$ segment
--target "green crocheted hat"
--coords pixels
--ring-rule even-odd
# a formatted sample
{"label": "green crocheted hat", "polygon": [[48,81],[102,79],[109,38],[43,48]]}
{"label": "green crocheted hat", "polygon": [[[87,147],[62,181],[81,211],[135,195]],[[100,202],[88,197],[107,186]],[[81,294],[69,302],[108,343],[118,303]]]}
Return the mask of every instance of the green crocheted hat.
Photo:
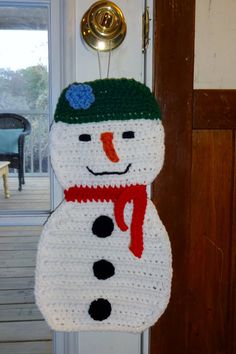
{"label": "green crocheted hat", "polygon": [[59,98],[54,117],[56,122],[61,121],[69,124],[95,122],[111,120],[143,119],[161,119],[160,110],[156,100],[150,89],[143,84],[132,79],[122,79],[105,79],[82,83],[73,83],[63,90]]}

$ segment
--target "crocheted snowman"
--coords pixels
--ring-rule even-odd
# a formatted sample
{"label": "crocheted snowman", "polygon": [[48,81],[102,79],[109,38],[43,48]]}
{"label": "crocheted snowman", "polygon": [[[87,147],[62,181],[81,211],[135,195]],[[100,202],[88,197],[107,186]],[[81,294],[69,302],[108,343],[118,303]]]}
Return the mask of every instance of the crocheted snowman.
{"label": "crocheted snowman", "polygon": [[154,180],[162,167],[164,156],[164,133],[158,105],[153,95],[145,85],[130,79],[105,79],[81,84],[75,83],[66,88],[60,96],[55,113],[55,121],[50,132],[51,154],[51,162],[58,180],[64,189],[65,199],[49,218],[44,227],[39,244],[37,258],[35,292],[37,304],[51,328],[58,331],[105,330],[140,332],[154,324],[164,311],[169,301],[172,273],[171,249],[167,233],[152,202],[147,197],[146,187]]}

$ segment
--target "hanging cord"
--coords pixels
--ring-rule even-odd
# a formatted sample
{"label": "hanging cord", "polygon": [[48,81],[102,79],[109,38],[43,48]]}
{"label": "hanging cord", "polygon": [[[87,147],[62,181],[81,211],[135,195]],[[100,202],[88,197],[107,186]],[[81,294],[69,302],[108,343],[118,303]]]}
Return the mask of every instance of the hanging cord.
{"label": "hanging cord", "polygon": [[[100,52],[101,51],[97,50],[98,64],[99,76],[101,80],[102,78],[102,72],[101,61]],[[111,55],[110,40],[109,43],[109,53],[108,58],[107,71],[106,78],[109,78],[110,69]]]}
{"label": "hanging cord", "polygon": [[109,42],[109,54],[108,59],[107,74],[107,78],[109,78],[110,65],[111,57],[111,53],[110,40]]}
{"label": "hanging cord", "polygon": [[98,61],[99,75],[100,79],[102,79],[101,67],[100,52],[101,51],[97,50]]}

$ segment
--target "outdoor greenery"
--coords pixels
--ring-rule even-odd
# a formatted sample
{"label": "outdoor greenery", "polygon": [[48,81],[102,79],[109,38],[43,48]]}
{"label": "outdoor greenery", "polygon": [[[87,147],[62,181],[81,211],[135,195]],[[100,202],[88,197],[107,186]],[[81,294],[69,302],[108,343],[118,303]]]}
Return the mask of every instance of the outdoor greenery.
{"label": "outdoor greenery", "polygon": [[13,106],[16,111],[36,111],[47,112],[48,108],[48,72],[46,67],[42,65],[38,65],[36,66],[28,67],[28,68],[15,71],[8,69],[0,69],[0,87],[1,91],[0,100],[0,110],[4,111],[7,109],[12,109]]}
{"label": "outdoor greenery", "polygon": [[[25,168],[26,172],[47,172],[48,154],[48,82],[48,71],[46,66],[40,64],[38,65],[14,71],[13,70],[0,68],[0,111],[22,114],[31,122],[32,132],[30,136],[26,138],[25,157]],[[31,168],[31,159],[33,166],[33,171]],[[41,158],[41,170],[40,167],[40,156]]]}

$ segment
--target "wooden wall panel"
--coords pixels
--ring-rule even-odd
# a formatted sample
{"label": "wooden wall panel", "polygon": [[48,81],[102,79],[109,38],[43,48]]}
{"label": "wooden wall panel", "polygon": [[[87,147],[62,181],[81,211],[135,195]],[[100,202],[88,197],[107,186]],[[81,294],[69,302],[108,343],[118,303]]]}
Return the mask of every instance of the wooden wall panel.
{"label": "wooden wall panel", "polygon": [[229,350],[229,354],[236,354],[236,135],[235,137],[235,143],[234,166],[234,180],[233,197],[232,195],[233,201],[232,206],[233,208],[232,213],[233,217],[232,224],[232,232],[231,253],[231,271],[229,281],[230,288],[229,307],[228,314],[229,312],[229,331],[228,338]]}
{"label": "wooden wall panel", "polygon": [[231,249],[231,226],[232,222],[231,209],[231,197],[233,181],[233,162],[234,152],[233,133],[229,131],[193,131],[193,140],[192,176],[191,191],[191,237],[189,253],[189,278],[188,289],[189,293],[188,324],[188,354],[210,354],[227,353],[228,325],[228,307]]}
{"label": "wooden wall panel", "polygon": [[236,129],[236,90],[194,90],[194,105],[193,128],[198,129]]}
{"label": "wooden wall panel", "polygon": [[187,0],[175,0],[171,1],[159,0],[155,2],[155,54],[154,65],[155,75],[154,80],[155,84],[154,91],[161,105],[166,135],[166,151],[164,168],[153,186],[153,198],[161,218],[167,229],[172,244],[174,276],[173,274],[171,301],[165,313],[151,332],[151,354],[187,354],[186,341],[186,315],[187,291],[186,287],[187,277],[188,248],[190,211],[191,141],[192,119],[193,68],[194,46],[194,16],[195,2]]}
{"label": "wooden wall panel", "polygon": [[167,310],[151,331],[151,354],[236,354],[236,175],[236,146],[235,136],[236,122],[236,90],[193,90],[193,75],[194,17],[195,1],[167,0],[159,0],[155,2],[154,20],[155,24],[154,91],[161,105],[166,135],[166,157],[164,167],[153,187],[153,199],[170,236],[173,253],[173,278],[171,300]]}

